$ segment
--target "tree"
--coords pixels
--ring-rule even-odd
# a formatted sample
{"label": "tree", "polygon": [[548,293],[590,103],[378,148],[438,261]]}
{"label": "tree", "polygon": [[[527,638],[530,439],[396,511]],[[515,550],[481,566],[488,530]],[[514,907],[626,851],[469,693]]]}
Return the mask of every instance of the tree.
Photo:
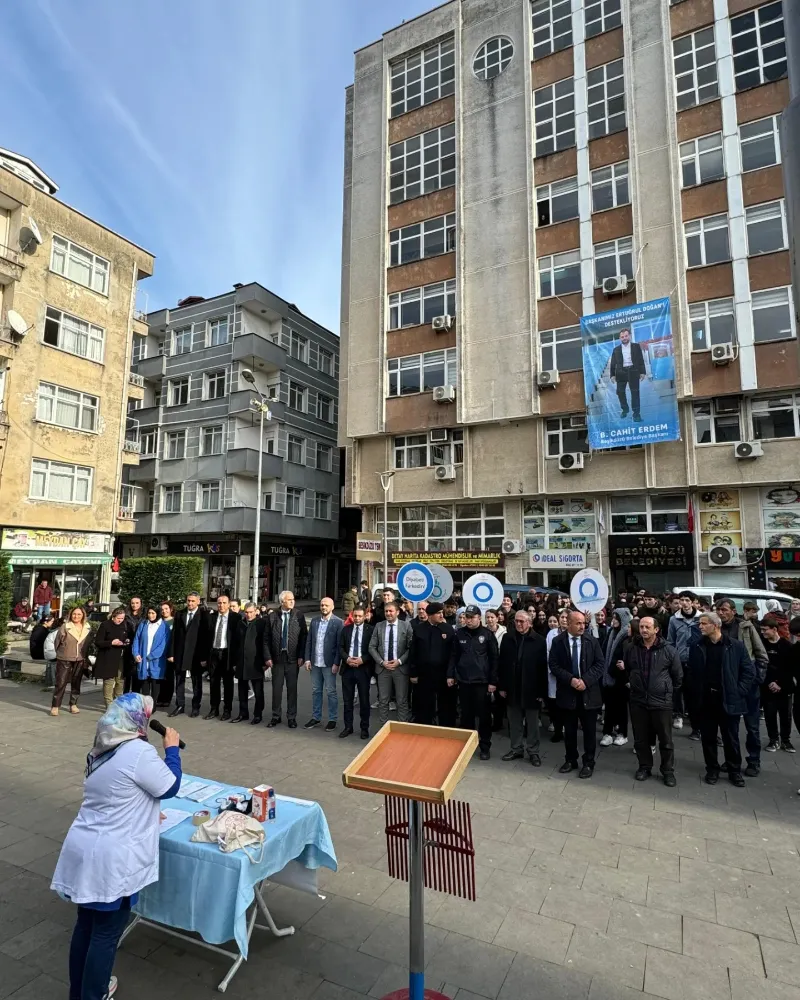
{"label": "tree", "polygon": [[174,602],[182,602],[190,591],[201,591],[203,579],[203,559],[198,557],[174,556],[127,558],[121,562],[119,571],[120,597],[127,602],[132,596],[140,596],[146,605],[168,599]]}
{"label": "tree", "polygon": [[12,576],[8,556],[0,554],[0,655],[6,652],[7,646],[6,624],[10,616],[12,600]]}

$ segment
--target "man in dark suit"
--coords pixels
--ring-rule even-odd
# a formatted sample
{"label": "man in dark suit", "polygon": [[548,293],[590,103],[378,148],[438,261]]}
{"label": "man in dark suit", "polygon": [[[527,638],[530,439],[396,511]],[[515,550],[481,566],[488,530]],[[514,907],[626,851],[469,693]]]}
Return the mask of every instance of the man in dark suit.
{"label": "man in dark suit", "polygon": [[174,717],[185,713],[185,683],[187,669],[190,673],[192,681],[192,701],[190,717],[194,718],[199,715],[202,698],[203,672],[208,663],[209,648],[206,609],[200,605],[200,596],[194,591],[187,595],[185,608],[176,615],[172,630],[171,645],[168,661],[173,665],[175,677],[175,705],[168,717]]}
{"label": "man in dark suit", "polygon": [[397,705],[398,720],[407,722],[411,720],[409,680],[410,658],[413,641],[413,630],[409,621],[398,620],[399,609],[397,603],[391,602],[384,605],[384,619],[375,626],[370,643],[370,654],[374,662],[379,700],[379,720],[382,725],[388,721],[390,700],[394,697]]}
{"label": "man in dark suit", "polygon": [[358,690],[360,719],[360,734],[362,739],[369,739],[370,709],[370,682],[373,671],[373,662],[368,650],[373,629],[372,625],[365,622],[365,611],[361,605],[356,605],[352,612],[352,624],[343,627],[340,646],[344,725],[338,736],[343,739],[353,733],[354,699],[355,691]]}
{"label": "man in dark suit", "polygon": [[640,408],[640,381],[645,378],[646,372],[644,357],[641,346],[632,341],[630,329],[620,330],[620,342],[614,349],[611,356],[610,371],[610,380],[616,383],[616,390],[621,408],[621,416],[626,417],[629,411],[626,386],[630,388],[630,408],[633,412],[633,421],[641,421]]}
{"label": "man in dark suit", "polygon": [[264,636],[267,619],[260,617],[257,606],[253,602],[245,604],[244,619],[238,624],[241,655],[235,669],[238,686],[239,709],[238,716],[232,719],[232,723],[247,721],[249,717],[248,698],[251,685],[254,693],[254,713],[251,725],[259,724],[262,720],[264,708],[264,677],[265,673]]}
{"label": "man in dark suit", "polygon": [[264,635],[264,649],[266,665],[272,669],[272,717],[267,728],[272,728],[280,724],[284,681],[287,693],[287,720],[289,728],[297,728],[297,683],[300,664],[304,663],[307,632],[305,616],[295,608],[295,597],[291,591],[285,590],[279,594],[280,607],[269,616]]}
{"label": "man in dark suit", "polygon": [[204,718],[207,720],[220,717],[220,705],[222,699],[222,709],[221,722],[230,720],[232,710],[235,674],[241,652],[241,618],[230,610],[230,600],[226,595],[220,595],[217,600],[217,610],[210,613],[208,620],[207,636],[210,644],[209,664],[210,682],[210,710]]}
{"label": "man in dark suit", "polygon": [[586,631],[585,615],[579,611],[569,611],[566,631],[553,638],[549,656],[549,670],[556,680],[556,704],[563,718],[566,759],[558,773],[567,773],[578,768],[577,730],[579,720],[583,731],[584,753],[579,778],[591,778],[595,764],[597,716],[602,704],[601,680],[604,672],[604,659],[599,641]]}
{"label": "man in dark suit", "polygon": [[336,678],[341,660],[340,644],[343,627],[343,620],[333,614],[334,604],[332,599],[325,597],[320,600],[320,614],[312,619],[306,641],[305,658],[305,668],[312,674],[312,718],[305,724],[304,729],[311,729],[321,724],[323,696],[323,686],[327,695],[328,713],[328,721],[325,727],[325,732],[331,732],[335,729],[338,717],[338,696],[336,686]]}

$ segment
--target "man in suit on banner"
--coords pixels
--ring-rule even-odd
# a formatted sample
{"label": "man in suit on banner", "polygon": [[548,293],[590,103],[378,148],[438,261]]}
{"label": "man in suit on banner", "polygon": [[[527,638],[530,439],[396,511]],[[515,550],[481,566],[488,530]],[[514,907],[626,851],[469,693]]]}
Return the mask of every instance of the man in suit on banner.
{"label": "man in suit on banner", "polygon": [[643,352],[640,345],[632,341],[630,329],[625,328],[620,331],[618,344],[612,352],[610,366],[610,379],[616,383],[616,390],[621,408],[621,417],[627,417],[629,409],[626,387],[630,390],[630,410],[632,410],[632,419],[637,422],[641,421],[640,408],[640,382],[647,376]]}

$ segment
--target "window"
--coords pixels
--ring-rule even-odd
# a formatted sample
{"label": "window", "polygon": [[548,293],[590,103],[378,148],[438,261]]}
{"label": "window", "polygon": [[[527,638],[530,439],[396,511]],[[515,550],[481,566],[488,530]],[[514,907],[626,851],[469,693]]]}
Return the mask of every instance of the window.
{"label": "window", "polygon": [[306,412],[307,406],[307,388],[293,381],[289,381],[288,394],[288,404],[290,408],[302,412]]}
{"label": "window", "polygon": [[722,397],[702,403],[697,403],[693,405],[696,438],[697,444],[716,444],[739,441],[741,437],[740,426],[740,404],[738,398]]}
{"label": "window", "polygon": [[718,87],[714,27],[710,27],[673,40],[673,54],[677,109],[682,110],[718,97],[719,93]]}
{"label": "window", "polygon": [[223,317],[214,320],[210,320],[208,324],[208,333],[207,346],[211,347],[223,345],[228,342],[228,321],[227,317]]}
{"label": "window", "polygon": [[632,533],[649,532],[654,533],[680,531],[684,532],[688,531],[688,501],[685,494],[671,494],[627,495],[623,494],[611,496],[612,533]]}
{"label": "window", "polygon": [[630,200],[629,189],[629,168],[628,161],[622,161],[610,166],[596,169],[592,171],[591,176],[593,211],[598,212],[628,204]]}
{"label": "window", "polygon": [[601,287],[604,279],[620,275],[627,276],[630,281],[634,275],[632,237],[626,237],[600,244],[594,245],[595,273],[596,287]]}
{"label": "window", "polygon": [[787,61],[782,4],[780,0],[731,18],[731,28],[735,84],[738,91],[754,87],[787,76]]}
{"label": "window", "polygon": [[527,549],[532,550],[551,548],[596,548],[595,501],[585,498],[559,497],[550,499],[540,498],[523,502],[523,530]]}
{"label": "window", "polygon": [[289,434],[287,445],[287,461],[301,465],[305,465],[305,451],[306,443],[305,438],[297,435]]}
{"label": "window", "polygon": [[317,401],[317,418],[328,423],[333,423],[333,399],[326,395],[319,393]]}
{"label": "window", "polygon": [[585,415],[548,418],[545,425],[547,445],[547,457],[556,458],[562,454],[578,452],[588,453],[589,449]]}
{"label": "window", "polygon": [[188,403],[189,389],[189,378],[185,377],[179,379],[169,380],[167,386],[167,406],[173,406],[184,405]]}
{"label": "window", "polygon": [[104,351],[104,330],[85,321],[56,309],[48,307],[46,313],[43,342],[72,354],[102,363]]}
{"label": "window", "polygon": [[538,258],[539,294],[542,298],[557,295],[562,295],[581,291],[581,277],[580,250]]}
{"label": "window", "polygon": [[752,309],[755,343],[763,343],[795,337],[794,321],[790,288],[784,287],[775,289],[756,292],[752,293]]}
{"label": "window", "polygon": [[185,458],[186,446],[186,429],[168,432],[164,436],[164,459],[169,460],[179,460]]}
{"label": "window", "polygon": [[108,295],[109,274],[110,266],[109,262],[86,249],[64,238],[54,234],[52,239],[51,270],[101,294]]}
{"label": "window", "polygon": [[33,458],[31,467],[30,494],[31,499],[40,499],[65,503],[90,504],[92,497],[93,468]]}
{"label": "window", "polygon": [[546,155],[575,145],[575,119],[574,80],[570,78],[545,87],[534,92],[535,157]]}
{"label": "window", "polygon": [[318,350],[318,369],[324,374],[331,376],[334,374],[334,356],[332,352],[320,347]]}
{"label": "window", "polygon": [[422,287],[391,294],[389,298],[389,330],[429,323],[437,316],[444,315],[456,316],[456,281],[452,279]]}
{"label": "window", "polygon": [[56,425],[60,427],[92,432],[97,430],[99,402],[97,397],[49,383],[40,382],[38,387],[37,410],[37,420]]}
{"label": "window", "polygon": [[710,135],[691,140],[680,144],[680,153],[682,176],[682,186],[686,188],[706,183],[725,177],[722,133],[715,133]]}
{"label": "window", "polygon": [[202,482],[198,484],[199,500],[199,511],[216,511],[220,509],[220,481],[214,481],[212,482]]}
{"label": "window", "polygon": [[771,116],[764,119],[739,126],[739,134],[743,172],[781,163],[781,153],[779,131],[779,116]]}
{"label": "window", "polygon": [[774,202],[748,207],[746,211],[746,224],[748,244],[748,254],[752,256],[786,249],[788,245],[788,240],[785,209],[785,203],[782,199]]}
{"label": "window", "polygon": [[132,355],[132,363],[136,363],[142,360],[146,357],[147,339],[146,337],[134,336],[133,340]]}
{"label": "window", "polygon": [[268,510],[273,510],[273,492],[265,492],[263,495],[263,509]]}
{"label": "window", "polygon": [[318,470],[326,472],[332,472],[332,446],[326,444],[318,443],[316,451],[316,466]]}
{"label": "window", "polygon": [[756,440],[769,439],[791,438],[800,436],[800,393],[790,393],[782,396],[761,398],[754,397],[751,404],[754,434]]}
{"label": "window", "polygon": [[391,231],[390,236],[390,264],[393,266],[449,252],[455,249],[455,214],[451,213]]}
{"label": "window", "polygon": [[578,189],[577,176],[536,188],[537,222],[540,227],[579,217],[578,198]]}
{"label": "window", "polygon": [[191,352],[192,348],[193,336],[192,327],[187,327],[173,332],[172,355],[179,355]]}
{"label": "window", "polygon": [[455,184],[455,125],[451,123],[392,145],[390,149],[390,203],[393,204],[447,187]]}
{"label": "window", "polygon": [[394,442],[395,469],[407,469],[428,467],[428,434],[395,437]]}
{"label": "window", "polygon": [[296,332],[292,330],[290,334],[289,352],[290,356],[304,363],[308,364],[308,340]]}
{"label": "window", "polygon": [[490,80],[500,75],[509,64],[513,56],[513,44],[510,39],[503,37],[496,37],[486,41],[478,50],[473,61],[473,73],[480,80]]}
{"label": "window", "polygon": [[454,93],[454,40],[450,38],[393,63],[391,67],[391,117],[399,115]]}
{"label": "window", "polygon": [[304,516],[304,492],[302,488],[286,487],[286,507],[285,512],[287,515]]}
{"label": "window", "polygon": [[709,265],[730,259],[728,220],[727,213],[688,222],[684,224],[688,267],[695,267]]}
{"label": "window", "polygon": [[162,492],[161,513],[180,513],[182,508],[182,484],[162,486]]}
{"label": "window", "polygon": [[331,516],[331,496],[325,493],[315,492],[314,503],[314,517],[317,519],[329,520]]}
{"label": "window", "polygon": [[[386,529],[389,550],[432,551],[501,551],[505,528],[503,502],[485,504],[475,503],[435,504],[389,508]],[[377,531],[383,531],[383,511],[379,509]]]}
{"label": "window", "polygon": [[622,25],[621,10],[621,0],[586,0],[585,9],[585,27],[586,37],[589,38],[618,27]]}
{"label": "window", "polygon": [[200,454],[204,456],[221,454],[223,450],[223,436],[224,430],[222,425],[212,425],[214,426],[202,427],[200,434]]}
{"label": "window", "polygon": [[220,370],[208,373],[204,377],[205,386],[204,399],[211,400],[224,397],[226,384],[226,374],[225,370]]}
{"label": "window", "polygon": [[456,383],[456,348],[400,358],[389,359],[387,363],[389,379],[389,396],[397,396],[429,391],[438,386]]}
{"label": "window", "polygon": [[588,71],[587,76],[587,88],[589,135],[591,139],[624,130],[626,126],[624,73],[623,60],[620,59]]}
{"label": "window", "polygon": [[157,453],[158,441],[158,428],[141,429],[140,438],[140,458],[155,457]]}
{"label": "window", "polygon": [[689,304],[689,311],[692,339],[692,350],[697,351],[707,350],[719,344],[736,342],[736,325],[733,298],[722,298],[701,302],[697,302]]}
{"label": "window", "polygon": [[445,443],[430,443],[429,465],[454,464],[458,465],[463,464],[463,430],[458,429],[449,431],[449,440]]}
{"label": "window", "polygon": [[571,0],[535,0],[532,4],[533,59],[539,59],[552,53],[566,48],[572,45],[572,23]]}
{"label": "window", "polygon": [[556,369],[562,371],[582,370],[583,364],[580,325],[540,332],[542,368],[546,370]]}

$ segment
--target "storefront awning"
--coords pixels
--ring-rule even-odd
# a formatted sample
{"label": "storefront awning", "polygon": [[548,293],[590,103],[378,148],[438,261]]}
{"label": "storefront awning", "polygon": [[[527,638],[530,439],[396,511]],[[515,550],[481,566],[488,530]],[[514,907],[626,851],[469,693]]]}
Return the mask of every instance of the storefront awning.
{"label": "storefront awning", "polygon": [[113,561],[113,555],[102,553],[84,553],[80,551],[68,552],[37,551],[30,550],[28,551],[9,551],[2,553],[8,556],[10,566],[34,566],[38,567],[55,566],[89,566],[109,564]]}

